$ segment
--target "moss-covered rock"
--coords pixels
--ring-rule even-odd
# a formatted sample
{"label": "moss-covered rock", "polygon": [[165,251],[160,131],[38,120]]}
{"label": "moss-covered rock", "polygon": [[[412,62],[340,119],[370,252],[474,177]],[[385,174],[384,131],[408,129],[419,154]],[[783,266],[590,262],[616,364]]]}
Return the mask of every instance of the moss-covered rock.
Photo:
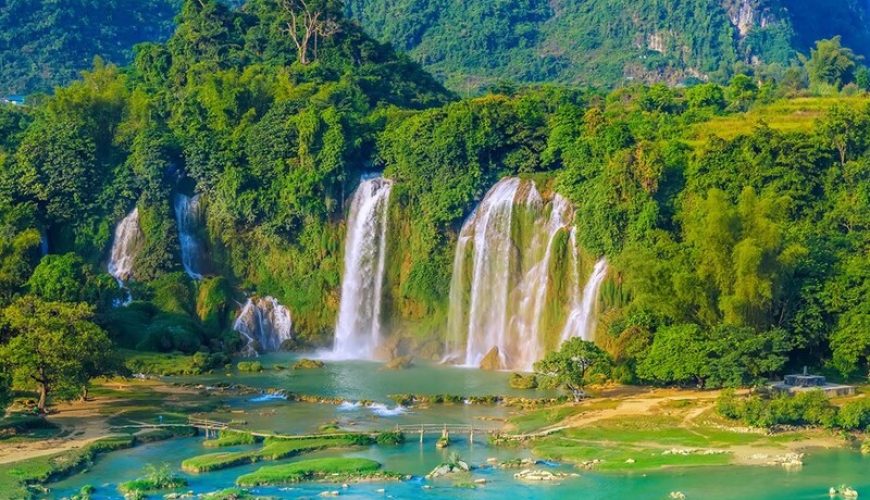
{"label": "moss-covered rock", "polygon": [[520,389],[533,389],[538,387],[538,383],[537,378],[534,374],[528,374],[526,375],[518,373],[513,373],[509,380],[509,384],[511,388]]}
{"label": "moss-covered rock", "polygon": [[395,358],[394,358],[385,364],[385,368],[391,370],[396,370],[410,368],[413,364],[413,356],[400,356]]}
{"label": "moss-covered rock", "polygon": [[325,367],[325,363],[323,361],[304,358],[296,362],[293,366],[294,370],[305,369],[320,369]]}
{"label": "moss-covered rock", "polygon": [[500,359],[499,355],[499,351],[498,347],[494,347],[485,355],[480,364],[480,368],[484,370],[489,370],[493,371],[498,370],[502,368]]}

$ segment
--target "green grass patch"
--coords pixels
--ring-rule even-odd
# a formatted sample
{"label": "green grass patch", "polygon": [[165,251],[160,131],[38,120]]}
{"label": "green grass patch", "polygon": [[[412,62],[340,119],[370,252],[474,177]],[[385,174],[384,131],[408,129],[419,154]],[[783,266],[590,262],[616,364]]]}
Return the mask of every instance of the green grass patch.
{"label": "green grass patch", "polygon": [[265,461],[273,461],[301,454],[319,450],[369,444],[375,442],[370,437],[361,435],[338,435],[334,437],[326,438],[286,440],[278,439],[267,439],[260,449],[248,451],[215,453],[193,457],[182,462],[182,470],[193,473],[200,473],[223,469],[240,465]]}
{"label": "green grass patch", "polygon": [[203,446],[207,448],[217,448],[241,445],[254,444],[256,443],[256,439],[253,435],[246,433],[228,430],[221,431],[220,437],[204,441]]}
{"label": "green grass patch", "polygon": [[664,449],[643,447],[621,442],[602,443],[579,442],[575,439],[558,434],[540,440],[534,447],[534,452],[543,458],[574,463],[596,460],[603,461],[596,466],[596,470],[617,472],[651,470],[666,467],[685,467],[719,465],[727,465],[730,460],[730,454],[691,454],[687,455],[663,454]]}
{"label": "green grass patch", "polygon": [[146,469],[146,475],[145,477],[122,483],[118,486],[118,490],[126,496],[140,496],[148,493],[182,488],[188,485],[187,480],[173,475],[168,465],[157,467],[149,465]]}
{"label": "green grass patch", "polygon": [[581,408],[570,406],[558,406],[560,407],[546,408],[526,412],[519,416],[511,418],[509,422],[515,426],[518,433],[529,433],[559,422],[571,415],[582,412]]}
{"label": "green grass patch", "polygon": [[98,440],[83,448],[6,464],[0,464],[0,491],[9,498],[28,498],[32,496],[29,487],[55,480],[87,467],[91,465],[98,454],[131,447],[135,444],[135,439],[130,436],[113,436]]}
{"label": "green grass patch", "polygon": [[773,129],[782,132],[807,132],[811,131],[815,121],[825,115],[834,105],[841,104],[849,106],[864,106],[869,100],[865,97],[832,96],[834,97],[807,97],[779,100],[770,104],[758,105],[746,112],[715,117],[710,120],[697,124],[689,130],[687,140],[696,146],[703,145],[707,137],[716,136],[726,139],[732,139],[740,135],[749,134],[763,122]]}
{"label": "green grass patch", "polygon": [[363,458],[322,458],[302,461],[275,466],[263,467],[252,473],[241,476],[236,481],[239,486],[254,486],[287,484],[310,480],[328,478],[339,481],[357,477],[367,477],[378,471],[381,466],[378,462]]}

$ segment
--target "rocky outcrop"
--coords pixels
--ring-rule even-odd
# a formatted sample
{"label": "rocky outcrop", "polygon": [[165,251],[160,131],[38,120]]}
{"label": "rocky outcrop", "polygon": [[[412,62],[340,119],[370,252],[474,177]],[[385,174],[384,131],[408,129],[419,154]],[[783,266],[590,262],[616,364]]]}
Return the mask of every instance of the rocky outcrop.
{"label": "rocky outcrop", "polygon": [[502,367],[498,347],[494,347],[482,358],[480,365],[480,369],[493,371],[500,370]]}
{"label": "rocky outcrop", "polygon": [[451,474],[462,472],[469,472],[471,468],[467,463],[461,460],[450,463],[444,463],[436,467],[425,477],[428,479],[435,479],[447,476]]}
{"label": "rocky outcrop", "polygon": [[524,481],[531,482],[545,482],[556,481],[572,477],[577,477],[577,474],[568,474],[538,469],[526,469],[514,474],[514,478]]}

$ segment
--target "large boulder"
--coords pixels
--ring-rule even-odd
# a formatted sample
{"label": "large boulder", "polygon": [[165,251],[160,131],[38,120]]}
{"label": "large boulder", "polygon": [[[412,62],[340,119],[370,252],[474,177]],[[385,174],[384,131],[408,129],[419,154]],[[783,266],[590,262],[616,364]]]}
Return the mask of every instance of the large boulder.
{"label": "large boulder", "polygon": [[499,350],[497,346],[495,346],[487,353],[481,361],[480,365],[480,369],[494,371],[502,369],[499,353],[500,354]]}

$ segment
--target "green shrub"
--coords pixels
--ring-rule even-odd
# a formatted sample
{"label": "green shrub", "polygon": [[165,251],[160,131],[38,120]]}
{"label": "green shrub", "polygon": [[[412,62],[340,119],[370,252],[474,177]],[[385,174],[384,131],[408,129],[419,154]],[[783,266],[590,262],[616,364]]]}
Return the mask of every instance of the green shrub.
{"label": "green shrub", "polygon": [[400,432],[383,432],[377,435],[376,440],[377,444],[382,445],[397,445],[401,444],[405,442],[405,437],[404,433]]}
{"label": "green shrub", "polygon": [[238,371],[243,372],[259,372],[263,371],[263,367],[260,361],[244,361],[238,363],[237,366]]}
{"label": "green shrub", "polygon": [[846,402],[840,409],[838,417],[838,425],[845,430],[870,430],[870,399],[866,398],[853,400]]}

